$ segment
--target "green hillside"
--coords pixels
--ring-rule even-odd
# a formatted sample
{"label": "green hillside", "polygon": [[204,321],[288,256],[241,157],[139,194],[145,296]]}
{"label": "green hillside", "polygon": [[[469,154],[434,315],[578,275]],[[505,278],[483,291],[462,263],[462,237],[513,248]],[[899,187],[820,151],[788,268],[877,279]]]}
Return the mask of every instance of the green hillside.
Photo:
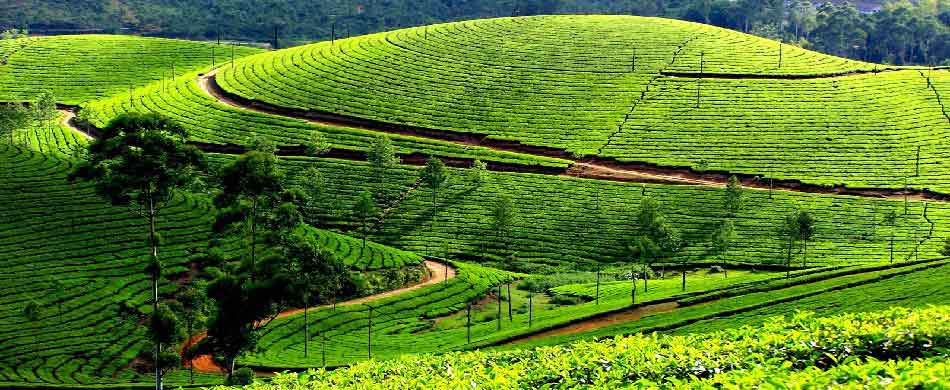
{"label": "green hillside", "polygon": [[219,64],[230,60],[233,51],[235,58],[261,52],[261,49],[178,40],[106,35],[78,35],[20,39],[0,41],[0,101],[30,101],[42,90],[53,91],[61,103],[78,104],[84,101],[112,95],[165,78],[179,76],[210,66],[214,62]]}
{"label": "green hillside", "polygon": [[576,156],[593,156],[625,162],[738,173],[824,185],[881,188],[926,188],[946,193],[950,174],[941,162],[949,153],[945,142],[950,124],[936,92],[950,79],[950,71],[900,70],[833,57],[727,30],[692,23],[651,18],[616,16],[554,16],[480,20],[408,29],[310,45],[248,57],[222,69],[216,80],[224,90],[240,97],[305,112],[309,110],[388,123],[475,134],[561,150]]}
{"label": "green hillside", "polygon": [[762,326],[699,335],[675,336],[638,335],[597,342],[586,341],[569,345],[510,352],[475,352],[414,356],[388,362],[369,362],[334,371],[313,370],[303,374],[285,374],[250,387],[254,390],[330,387],[345,389],[452,389],[476,387],[492,389],[515,388],[635,388],[660,389],[764,388],[774,389],[847,388],[941,388],[947,385],[946,347],[948,340],[948,310],[946,305],[915,310],[893,309],[881,312],[820,318],[808,312],[772,319]]}

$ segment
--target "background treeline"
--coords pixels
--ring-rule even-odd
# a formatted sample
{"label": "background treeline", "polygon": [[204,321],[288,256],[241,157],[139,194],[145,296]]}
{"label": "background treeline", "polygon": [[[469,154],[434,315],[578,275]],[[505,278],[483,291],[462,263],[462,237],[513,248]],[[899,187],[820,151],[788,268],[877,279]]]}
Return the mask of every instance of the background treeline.
{"label": "background treeline", "polygon": [[663,16],[707,23],[794,43],[815,50],[862,60],[899,64],[950,64],[950,0],[880,0],[819,2],[811,0],[387,0],[93,0],[11,0],[0,6],[0,28],[26,28],[40,34],[87,32],[132,33],[194,39],[217,39],[273,42],[276,29],[280,47],[328,38],[334,33],[339,37],[454,20],[501,16],[568,13],[600,13]]}

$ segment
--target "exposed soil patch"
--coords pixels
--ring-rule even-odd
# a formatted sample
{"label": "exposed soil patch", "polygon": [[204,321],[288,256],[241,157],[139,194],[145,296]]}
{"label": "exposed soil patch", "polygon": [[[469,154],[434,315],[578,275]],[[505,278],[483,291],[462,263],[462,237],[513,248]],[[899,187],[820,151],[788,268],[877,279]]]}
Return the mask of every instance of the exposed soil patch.
{"label": "exposed soil patch", "polygon": [[631,308],[597,317],[561,327],[506,341],[505,344],[513,344],[523,342],[554,336],[566,335],[584,332],[626,322],[636,321],[644,317],[649,315],[673,311],[679,307],[678,302],[667,302]]}

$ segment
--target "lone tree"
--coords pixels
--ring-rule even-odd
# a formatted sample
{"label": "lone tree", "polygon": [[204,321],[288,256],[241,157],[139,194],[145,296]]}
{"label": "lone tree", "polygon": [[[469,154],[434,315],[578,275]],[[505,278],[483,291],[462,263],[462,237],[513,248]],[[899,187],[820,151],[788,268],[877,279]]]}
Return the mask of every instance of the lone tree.
{"label": "lone tree", "polygon": [[[203,323],[207,320],[208,303],[207,298],[202,291],[192,282],[180,289],[175,299],[180,306],[181,318],[185,323],[186,337],[191,338],[196,324]],[[189,365],[189,377],[190,383],[194,384],[194,369],[193,365]],[[189,351],[185,351],[187,355]]]}
{"label": "lone tree", "polygon": [[948,257],[950,257],[950,237],[947,237],[945,241],[944,247],[942,248],[941,249],[939,253],[943,256]]}
{"label": "lone tree", "polygon": [[31,119],[30,111],[23,104],[0,104],[0,138],[5,138],[9,137],[9,141],[12,146],[14,139],[15,131],[29,126]]}
{"label": "lone tree", "polygon": [[384,178],[387,171],[400,163],[400,159],[395,155],[395,150],[389,137],[384,135],[380,135],[371,142],[370,148],[367,153],[367,161],[371,164],[373,178],[377,187],[376,189],[377,195],[385,197],[385,192],[382,187],[383,187]]}
{"label": "lone tree", "polygon": [[431,190],[433,207],[436,206],[439,192],[445,188],[449,182],[449,173],[441,159],[434,157],[430,157],[421,173],[421,178],[426,186]]}
{"label": "lone tree", "polygon": [[310,236],[306,228],[297,228],[287,238],[282,253],[274,260],[282,262],[282,271],[292,283],[292,288],[299,300],[295,303],[304,308],[304,357],[309,357],[310,324],[308,314],[310,306],[316,303],[328,303],[335,300],[343,289],[352,290],[353,283],[345,264],[331,252],[322,248],[320,244],[314,237]]}
{"label": "lone tree", "polygon": [[47,130],[51,129],[53,123],[59,115],[56,104],[56,97],[51,91],[43,91],[38,96],[33,105],[32,110],[33,119],[39,122],[45,126]]}
{"label": "lone tree", "polygon": [[[114,205],[129,205],[140,216],[148,220],[149,242],[151,259],[146,271],[151,275],[153,287],[152,301],[154,313],[159,311],[159,280],[161,276],[161,264],[158,251],[160,242],[157,230],[158,218],[177,190],[188,187],[197,181],[199,172],[205,167],[204,157],[198,150],[185,144],[187,132],[175,122],[158,114],[127,113],[116,117],[103,129],[101,137],[90,144],[87,159],[79,164],[69,177],[70,181],[85,180],[94,182],[96,192]],[[154,358],[155,363],[161,362],[162,341],[154,338]],[[156,389],[162,390],[162,368],[156,363]]]}
{"label": "lone tree", "polygon": [[896,228],[898,217],[898,213],[894,210],[890,210],[883,216],[883,223],[889,227],[889,253],[890,263],[893,264],[894,260],[894,248],[896,232]]}
{"label": "lone tree", "polygon": [[279,203],[283,188],[274,150],[268,143],[261,143],[221,170],[219,176],[221,191],[214,199],[215,206],[219,209],[214,225],[214,230],[219,233],[243,229],[250,265],[251,279],[255,280],[259,225]]}
{"label": "lone tree", "polygon": [[507,250],[509,246],[508,238],[517,218],[510,195],[502,194],[496,203],[492,213],[491,228],[496,238],[503,243],[505,249]]}
{"label": "lone tree", "polygon": [[475,159],[472,164],[468,171],[468,175],[469,179],[473,185],[477,187],[481,185],[484,181],[487,175],[487,164],[479,159]]}
{"label": "lone tree", "polygon": [[[653,197],[647,196],[642,199],[639,211],[636,217],[636,231],[632,240],[628,243],[627,247],[631,257],[639,259],[647,271],[655,260],[671,255],[678,251],[682,243],[677,232],[668,225],[660,209],[659,204]],[[645,292],[648,288],[648,272],[643,272]]]}
{"label": "lone tree", "polygon": [[368,190],[364,190],[359,196],[353,210],[355,216],[358,220],[360,225],[359,230],[362,240],[362,245],[365,250],[366,239],[372,228],[374,220],[378,215],[379,211],[374,200],[372,195]]}
{"label": "lone tree", "polygon": [[743,202],[743,191],[742,186],[737,177],[733,175],[728,180],[723,200],[724,209],[728,217],[735,217],[741,210]]}
{"label": "lone tree", "polygon": [[711,238],[713,252],[723,264],[724,277],[728,277],[728,272],[725,263],[728,258],[728,252],[731,248],[736,238],[736,234],[734,224],[732,220],[726,219],[713,232]]}
{"label": "lone tree", "polygon": [[802,243],[803,263],[803,267],[807,267],[807,253],[808,243],[814,236],[816,231],[815,220],[808,211],[800,211],[797,216],[798,226],[798,238]]}
{"label": "lone tree", "polygon": [[305,222],[315,227],[321,227],[326,225],[328,218],[334,218],[338,217],[341,210],[341,206],[339,200],[328,191],[328,185],[325,177],[321,171],[313,167],[308,167],[299,178],[300,188],[303,190],[304,198],[301,209]]}

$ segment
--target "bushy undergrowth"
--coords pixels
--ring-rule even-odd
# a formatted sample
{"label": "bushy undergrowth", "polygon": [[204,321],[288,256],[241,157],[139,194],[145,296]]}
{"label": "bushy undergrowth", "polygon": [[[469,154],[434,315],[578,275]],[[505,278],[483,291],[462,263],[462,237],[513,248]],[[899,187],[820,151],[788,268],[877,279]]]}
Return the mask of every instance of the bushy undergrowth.
{"label": "bushy undergrowth", "polygon": [[897,308],[881,312],[843,315],[819,319],[813,313],[803,312],[787,317],[778,317],[758,328],[747,327],[707,334],[683,336],[638,335],[597,342],[587,341],[569,345],[508,352],[471,352],[414,356],[384,362],[370,361],[335,371],[313,370],[303,374],[280,374],[270,381],[253,384],[250,390],[341,388],[377,389],[482,389],[647,388],[717,388],[738,389],[758,385],[767,388],[806,388],[836,386],[844,388],[945,388],[949,386],[947,358],[950,345],[950,307],[940,306],[916,310]]}

